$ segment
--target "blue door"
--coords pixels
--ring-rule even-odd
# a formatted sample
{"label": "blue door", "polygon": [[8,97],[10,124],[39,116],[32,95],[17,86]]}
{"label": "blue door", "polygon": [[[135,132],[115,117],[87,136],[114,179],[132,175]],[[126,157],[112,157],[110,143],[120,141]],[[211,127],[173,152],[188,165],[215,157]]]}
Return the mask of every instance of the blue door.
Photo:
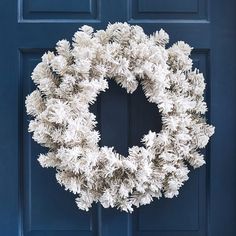
{"label": "blue door", "polygon": [[[236,2],[231,0],[123,0],[3,0],[0,3],[0,43],[1,47],[0,60],[1,81],[0,92],[0,211],[0,236],[6,236],[236,236],[236,141],[235,137],[236,133],[236,43]],[[33,69],[44,52],[55,47],[57,40],[65,38],[70,40],[74,32],[85,23],[97,29],[105,28],[108,22],[118,21],[141,25],[148,34],[163,28],[168,32],[172,43],[182,39],[195,48],[192,55],[194,63],[204,74],[207,81],[207,89],[206,98],[209,106],[208,119],[216,128],[216,133],[205,151],[207,164],[198,170],[191,171],[190,178],[181,190],[178,198],[157,200],[147,206],[143,206],[131,214],[124,213],[111,209],[104,209],[99,205],[95,205],[91,211],[85,212],[78,210],[74,202],[74,196],[56,183],[54,170],[41,168],[36,158],[43,149],[33,141],[27,131],[28,119],[25,112],[24,104],[25,96],[34,89],[30,76]],[[111,82],[109,91],[101,95],[93,108],[98,117],[99,126],[102,138],[102,145],[114,146],[121,153],[125,155],[129,146],[138,145],[141,136],[149,130],[159,131],[161,126],[160,117],[154,105],[147,102],[140,88],[131,96],[115,84]]]}

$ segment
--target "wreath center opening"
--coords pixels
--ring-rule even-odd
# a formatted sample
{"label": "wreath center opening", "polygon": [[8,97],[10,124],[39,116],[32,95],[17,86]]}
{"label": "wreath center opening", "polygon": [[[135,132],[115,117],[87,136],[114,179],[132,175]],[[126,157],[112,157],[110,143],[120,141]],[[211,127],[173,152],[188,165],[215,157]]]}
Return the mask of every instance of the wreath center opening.
{"label": "wreath center opening", "polygon": [[122,155],[127,156],[129,147],[136,146],[143,146],[141,140],[143,136],[149,132],[149,130],[158,133],[160,132],[162,127],[161,116],[157,105],[148,101],[144,93],[140,84],[136,90],[132,94],[128,94],[126,90],[118,85],[113,79],[109,79],[109,87],[105,93],[100,93],[95,103],[91,106],[91,110],[97,117],[97,125],[96,129],[100,132],[101,136],[100,146],[114,147],[115,150]]}

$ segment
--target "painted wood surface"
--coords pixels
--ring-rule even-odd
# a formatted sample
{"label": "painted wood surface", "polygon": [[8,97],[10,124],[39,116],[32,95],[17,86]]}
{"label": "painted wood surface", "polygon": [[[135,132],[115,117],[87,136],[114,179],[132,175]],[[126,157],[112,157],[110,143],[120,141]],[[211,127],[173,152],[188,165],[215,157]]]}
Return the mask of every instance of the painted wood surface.
{"label": "painted wood surface", "polygon": [[[0,5],[0,27],[1,31],[0,42],[1,47],[0,62],[1,79],[0,96],[1,131],[0,136],[0,236],[148,236],[236,236],[236,147],[235,143],[236,127],[236,69],[236,43],[236,2],[232,0],[180,0],[176,1],[166,0],[56,0],[20,0],[16,1],[1,0]],[[141,25],[147,34],[163,28],[170,34],[171,43],[182,39],[194,47],[193,55],[194,65],[204,73],[207,83],[206,98],[209,106],[208,121],[216,126],[216,133],[205,151],[207,164],[200,169],[191,171],[190,179],[181,190],[178,198],[157,200],[150,205],[142,207],[131,214],[122,213],[112,209],[105,209],[96,204],[90,212],[79,211],[76,207],[73,194],[65,191],[55,181],[54,170],[42,169],[36,159],[39,153],[45,151],[33,141],[27,131],[29,117],[25,115],[24,98],[34,88],[30,78],[30,74],[44,52],[55,47],[55,43],[60,39],[70,39],[75,31],[84,24],[88,24],[97,29],[103,28],[110,22],[117,21]],[[131,96],[114,83],[110,83],[110,90],[100,96],[92,109],[97,116],[102,137],[101,145],[114,146],[121,154],[126,154],[129,146],[140,145],[140,137],[149,130],[158,131],[162,128],[160,116],[156,107],[147,102],[140,88]]]}

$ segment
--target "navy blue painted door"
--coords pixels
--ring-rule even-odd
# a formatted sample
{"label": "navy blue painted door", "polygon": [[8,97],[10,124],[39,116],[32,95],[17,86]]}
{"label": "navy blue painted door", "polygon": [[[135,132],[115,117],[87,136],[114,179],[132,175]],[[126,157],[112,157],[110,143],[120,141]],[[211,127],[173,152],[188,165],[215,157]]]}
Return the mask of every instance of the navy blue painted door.
{"label": "navy blue painted door", "polygon": [[[236,147],[235,143],[236,125],[236,69],[236,43],[236,2],[232,0],[177,0],[56,0],[1,0],[0,5],[0,43],[1,47],[0,60],[1,81],[0,92],[0,192],[0,236],[7,236],[131,236],[236,236]],[[37,156],[42,150],[31,138],[27,131],[28,118],[25,113],[24,98],[34,88],[29,76],[34,66],[38,63],[43,52],[54,47],[58,40],[64,38],[70,39],[75,31],[83,24],[88,24],[98,29],[103,28],[110,22],[127,21],[131,24],[141,25],[147,34],[163,28],[170,34],[171,43],[180,40],[184,40],[195,48],[192,56],[195,64],[204,74],[208,83],[206,96],[209,108],[208,118],[216,127],[216,133],[206,151],[207,165],[190,173],[190,179],[181,190],[179,197],[171,200],[164,199],[138,209],[131,215],[111,209],[104,209],[97,205],[87,213],[77,210],[72,194],[63,190],[56,182],[53,170],[42,169],[37,162]],[[157,109],[147,102],[140,88],[131,96],[112,82],[109,91],[101,96],[93,108],[98,117],[99,127],[102,137],[102,145],[113,146],[124,155],[130,145],[139,144],[140,137],[149,129],[159,131],[161,124]]]}

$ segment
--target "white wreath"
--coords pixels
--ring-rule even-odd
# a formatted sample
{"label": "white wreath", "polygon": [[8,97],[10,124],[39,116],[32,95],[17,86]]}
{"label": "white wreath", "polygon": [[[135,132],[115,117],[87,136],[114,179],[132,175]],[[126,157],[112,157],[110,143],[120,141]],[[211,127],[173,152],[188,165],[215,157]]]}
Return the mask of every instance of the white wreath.
{"label": "white wreath", "polygon": [[[32,78],[38,88],[27,96],[26,103],[27,113],[34,117],[29,123],[29,132],[33,132],[33,140],[50,149],[47,154],[41,154],[38,159],[42,167],[53,167],[57,169],[56,177],[58,182],[68,190],[77,195],[76,202],[79,208],[83,210],[88,210],[94,202],[100,202],[103,207],[116,207],[122,210],[132,212],[134,206],[149,204],[155,197],[159,198],[163,195],[168,198],[178,195],[179,189],[188,178],[188,163],[195,168],[199,167],[205,163],[204,156],[197,151],[205,147],[210,137],[214,132],[214,127],[207,124],[202,114],[206,112],[207,108],[203,95],[205,87],[203,75],[196,69],[192,70],[192,61],[189,57],[192,48],[181,40],[166,50],[165,46],[169,40],[168,34],[161,29],[148,37],[140,26],[131,26],[126,23],[108,24],[107,29],[94,32],[92,27],[84,26],[74,34],[72,48],[68,41],[62,40],[57,43],[56,52],[48,52],[43,55],[42,60],[33,71]],[[150,131],[142,139],[143,147],[134,146],[130,148],[128,157],[121,156],[111,147],[99,147],[100,134],[96,129],[96,116],[88,110],[90,105],[95,102],[97,95],[108,88],[107,78],[113,79],[130,93],[134,92],[140,81],[148,101],[156,104],[162,116],[162,130],[158,134]]]}

